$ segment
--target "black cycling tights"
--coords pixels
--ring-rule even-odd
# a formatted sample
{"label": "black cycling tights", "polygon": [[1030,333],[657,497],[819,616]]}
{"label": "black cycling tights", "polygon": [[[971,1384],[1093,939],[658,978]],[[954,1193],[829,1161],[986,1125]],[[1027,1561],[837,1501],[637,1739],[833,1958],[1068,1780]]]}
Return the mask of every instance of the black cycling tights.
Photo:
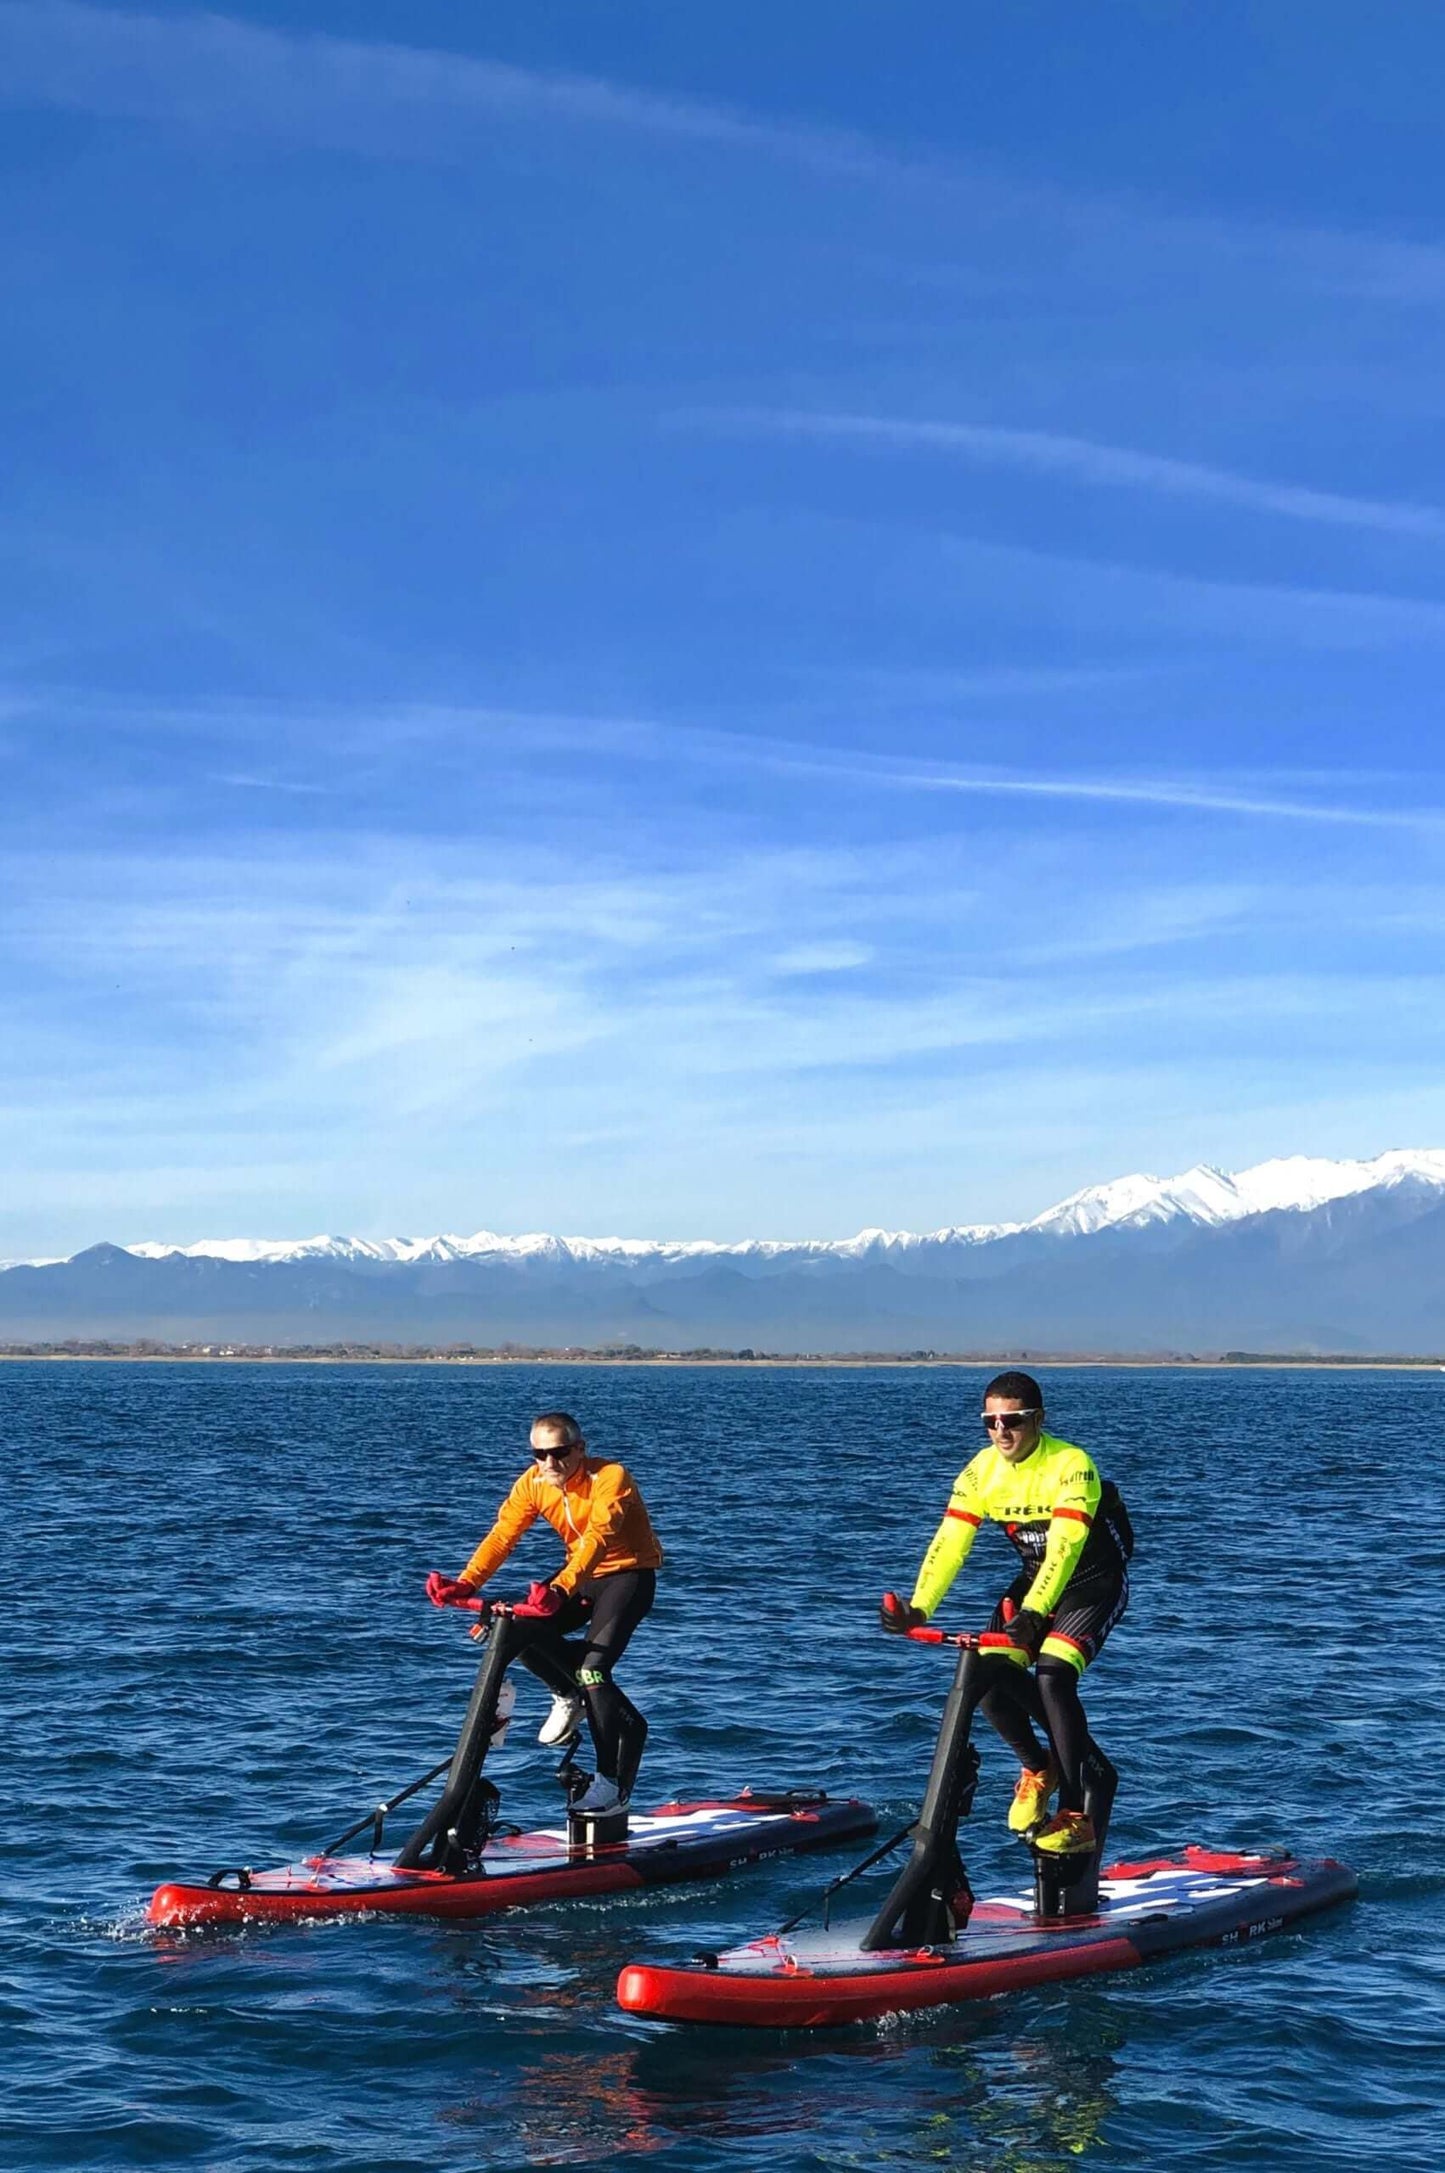
{"label": "black cycling tights", "polygon": [[[622,1571],[585,1581],[574,1598],[554,1620],[557,1637],[529,1646],[519,1657],[554,1692],[567,1696],[582,1691],[599,1776],[615,1781],[623,1795],[630,1794],[648,1731],[645,1719],[612,1678],[612,1670],[654,1600],[656,1579],[652,1570]],[[584,1638],[568,1640],[565,1633],[577,1627],[586,1630]]]}
{"label": "black cycling tights", "polygon": [[589,1665],[585,1660],[578,1676],[586,1704],[598,1775],[616,1782],[622,1795],[630,1795],[648,1732],[646,1719],[607,1674],[594,1681],[588,1681]]}
{"label": "black cycling tights", "polygon": [[1009,1671],[1019,1679],[989,1690],[980,1702],[983,1713],[1022,1763],[1037,1772],[1048,1762],[1048,1752],[1039,1744],[1032,1722],[1040,1722],[1045,1727],[1060,1774],[1059,1808],[1078,1811],[1083,1810],[1082,1773],[1089,1742],[1088,1725],[1080,1699],[1078,1673],[1070,1663],[1045,1655],[1039,1660],[1035,1678],[1021,1668]]}

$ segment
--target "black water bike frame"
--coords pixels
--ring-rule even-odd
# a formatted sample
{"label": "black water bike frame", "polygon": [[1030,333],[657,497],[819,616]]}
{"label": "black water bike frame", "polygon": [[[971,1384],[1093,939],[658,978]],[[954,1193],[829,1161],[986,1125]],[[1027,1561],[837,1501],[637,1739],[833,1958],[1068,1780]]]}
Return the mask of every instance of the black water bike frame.
{"label": "black water bike frame", "polygon": [[483,1776],[483,1766],[495,1731],[499,1696],[508,1668],[530,1644],[550,1642],[546,1620],[520,1618],[505,1603],[451,1602],[481,1618],[473,1634],[487,1637],[487,1646],[476,1677],[441,1796],[407,1840],[395,1859],[397,1869],[461,1871],[486,1840],[498,1798],[495,1789]]}
{"label": "black water bike frame", "polygon": [[[979,1767],[978,1754],[970,1739],[974,1712],[990,1689],[1005,1691],[1047,1732],[1035,1681],[1012,1660],[1003,1658],[993,1637],[916,1627],[906,1633],[913,1643],[957,1647],[958,1661],[946,1702],[909,1858],[861,1942],[863,1952],[950,1944],[966,1925],[974,1899],[958,1847],[957,1827],[972,1809]],[[1041,1921],[1090,1914],[1097,1908],[1099,1872],[1110,1813],[1118,1783],[1117,1771],[1090,1737],[1084,1768],[1084,1809],[1093,1821],[1096,1839],[1093,1850],[1062,1858],[1033,1850],[1036,1912]]]}

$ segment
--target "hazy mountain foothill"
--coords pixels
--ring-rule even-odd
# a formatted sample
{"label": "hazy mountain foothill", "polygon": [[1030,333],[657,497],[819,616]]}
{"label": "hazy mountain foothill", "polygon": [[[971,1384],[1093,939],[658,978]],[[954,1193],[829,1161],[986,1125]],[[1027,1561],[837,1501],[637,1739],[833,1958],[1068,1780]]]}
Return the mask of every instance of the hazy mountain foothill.
{"label": "hazy mountain foothill", "polygon": [[717,1244],[488,1236],[418,1240],[217,1241],[184,1248],[99,1243],[64,1261],[14,1264],[0,1272],[0,1343],[95,1339],[323,1346],[344,1343],[602,1348],[619,1342],[664,1351],[754,1347],[779,1352],[1020,1350],[1107,1354],[1255,1352],[1342,1354],[1430,1352],[1445,1343],[1445,1152],[1420,1150],[1353,1164],[1291,1158],[1231,1177],[1204,1169],[1170,1181],[1136,1176],[1087,1191],[1025,1224],[946,1229],[923,1237],[871,1231],[849,1241]]}

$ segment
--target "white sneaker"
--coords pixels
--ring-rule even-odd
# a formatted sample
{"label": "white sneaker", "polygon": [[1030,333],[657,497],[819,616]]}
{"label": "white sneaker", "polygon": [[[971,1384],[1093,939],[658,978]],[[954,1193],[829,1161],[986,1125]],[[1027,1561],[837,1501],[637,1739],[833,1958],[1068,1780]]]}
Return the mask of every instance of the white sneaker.
{"label": "white sneaker", "polygon": [[489,1750],[498,1750],[504,1745],[514,1709],[516,1693],[515,1684],[508,1678],[502,1684],[498,1695],[492,1732],[489,1743]]}
{"label": "white sneaker", "polygon": [[584,1711],[582,1698],[575,1694],[555,1694],[551,1708],[538,1732],[538,1742],[544,1745],[557,1746],[576,1738],[580,1732]]}
{"label": "white sneaker", "polygon": [[629,1800],[620,1794],[617,1783],[611,1779],[596,1774],[582,1797],[572,1808],[584,1813],[604,1813],[624,1809]]}

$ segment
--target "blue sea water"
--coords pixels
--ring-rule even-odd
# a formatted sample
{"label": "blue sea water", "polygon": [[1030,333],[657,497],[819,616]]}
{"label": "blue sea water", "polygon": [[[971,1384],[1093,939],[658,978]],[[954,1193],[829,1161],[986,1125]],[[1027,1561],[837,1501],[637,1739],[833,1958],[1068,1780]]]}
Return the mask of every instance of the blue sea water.
{"label": "blue sea water", "polygon": [[[368,1921],[183,1938],[149,1933],[143,1902],[163,1877],[304,1855],[449,1747],[477,1651],[420,1593],[427,1569],[459,1567],[523,1460],[530,1414],[560,1402],[637,1474],[669,1553],[660,1600],[623,1669],[653,1728],[640,1799],[788,1781],[867,1795],[894,1826],[915,1809],[949,1672],[943,1656],[875,1633],[877,1591],[910,1580],[955,1471],[978,1442],[975,1370],[217,1366],[0,1364],[5,1583],[1,2165],[390,2173],[533,2167],[956,2169],[1041,2173],[1092,2162],[1155,2168],[1425,2169],[1445,2160],[1445,1971],[1439,1598],[1445,1554],[1445,1374],[1051,1369],[1046,1378],[1054,1429],[1086,1444],[1126,1491],[1139,1539],[1132,1608],[1087,1686],[1091,1722],[1123,1774],[1110,1852],[1135,1856],[1191,1840],[1342,1855],[1361,1873],[1361,1899],[1245,1952],[1188,1954],[1151,1969],[808,2038],[679,2030],[623,2016],[612,1995],[625,1960],[735,1942],[790,1916],[848,1856],[778,1862],[717,1883],[516,1913],[474,1925]],[[985,1729],[983,1781],[964,1851],[980,1891],[1020,1884],[1021,1852],[1003,1828],[1012,1767]],[[531,1742],[543,1694],[523,1677],[518,1723],[492,1770],[513,1819],[554,1817],[549,1758]],[[978,1626],[1012,1558],[986,1533],[945,1613]],[[531,1534],[518,1569],[545,1575],[556,1542]]]}

